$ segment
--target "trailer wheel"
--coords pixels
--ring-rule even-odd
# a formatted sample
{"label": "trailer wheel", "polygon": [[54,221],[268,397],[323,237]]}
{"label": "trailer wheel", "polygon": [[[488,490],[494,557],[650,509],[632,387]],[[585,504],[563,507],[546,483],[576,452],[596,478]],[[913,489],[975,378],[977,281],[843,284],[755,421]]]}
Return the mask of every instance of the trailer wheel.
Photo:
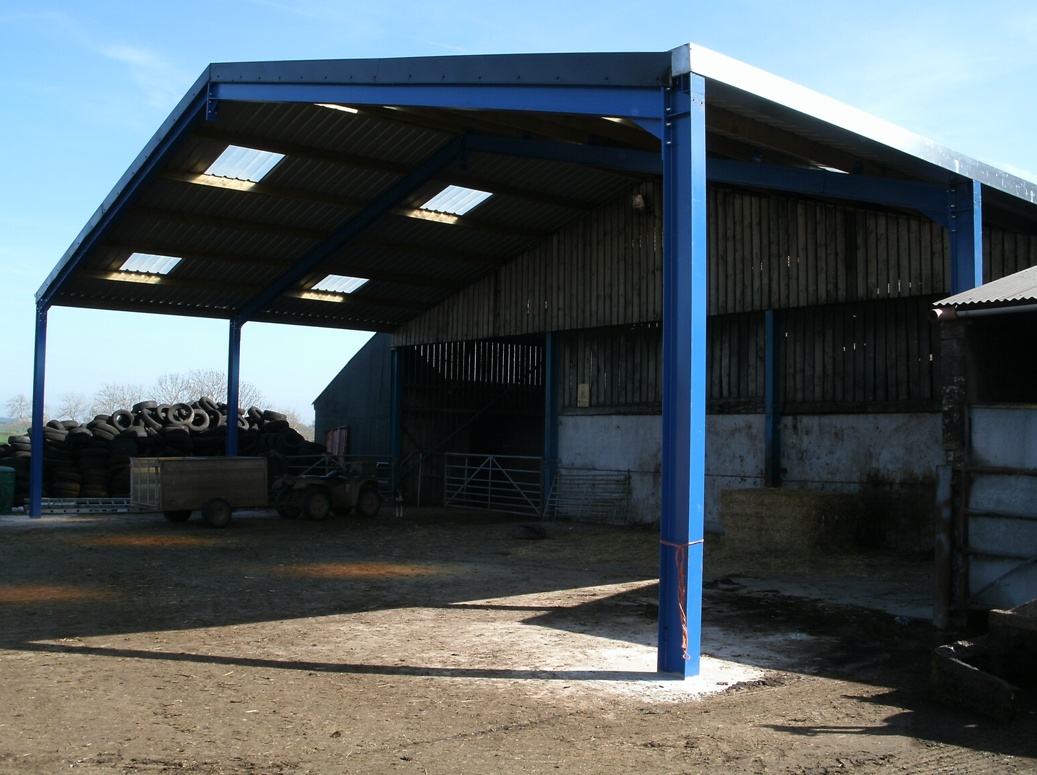
{"label": "trailer wheel", "polygon": [[297,519],[300,515],[301,511],[296,494],[292,489],[282,489],[277,494],[275,500],[275,507],[277,514],[283,518],[290,519]]}
{"label": "trailer wheel", "polygon": [[331,511],[331,498],[327,491],[322,488],[309,488],[303,496],[302,503],[302,511],[306,518],[312,520],[321,521],[327,518]]}
{"label": "trailer wheel", "polygon": [[202,518],[209,527],[220,528],[226,527],[231,522],[231,507],[229,503],[221,498],[213,498],[205,503],[202,507],[201,512]]}
{"label": "trailer wheel", "polygon": [[372,518],[376,516],[380,510],[382,500],[376,488],[369,486],[361,490],[355,508],[355,512],[360,516],[366,518]]}
{"label": "trailer wheel", "polygon": [[192,514],[192,510],[174,510],[164,512],[166,519],[172,522],[183,522],[188,520]]}

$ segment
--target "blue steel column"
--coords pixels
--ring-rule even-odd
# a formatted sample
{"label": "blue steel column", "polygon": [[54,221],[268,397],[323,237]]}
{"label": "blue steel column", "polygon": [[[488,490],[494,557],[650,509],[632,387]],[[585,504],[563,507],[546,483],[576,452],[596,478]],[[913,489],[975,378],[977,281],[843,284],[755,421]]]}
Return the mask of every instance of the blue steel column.
{"label": "blue steel column", "polygon": [[982,185],[978,182],[968,179],[960,179],[951,191],[950,213],[951,273],[951,295],[956,294],[983,285],[982,232]]}
{"label": "blue steel column", "polygon": [[666,91],[666,123],[663,148],[664,172],[664,245],[662,505],[660,563],[660,602],[658,671],[694,676],[700,671],[701,595],[703,547],[705,452],[706,193],[704,78],[693,74],[683,78]]}
{"label": "blue steel column", "polygon": [[227,417],[226,456],[231,457],[238,455],[239,427],[238,423],[240,370],[240,352],[242,323],[236,319],[230,320],[229,334],[227,385]]}
{"label": "blue steel column", "polygon": [[402,422],[402,370],[400,364],[400,356],[398,348],[392,348],[391,353],[391,363],[390,428],[390,447],[393,469],[394,488],[401,486]]}
{"label": "blue steel column", "polygon": [[558,351],[555,332],[547,332],[545,339],[543,383],[544,390],[544,474],[542,485],[541,511],[545,516],[549,503],[549,499],[557,473],[558,463],[558,427],[559,393],[558,378],[559,374],[558,363]]}
{"label": "blue steel column", "polygon": [[43,430],[44,420],[45,375],[47,324],[47,307],[38,306],[36,316],[33,392],[32,406],[31,445],[32,453],[30,462],[29,513],[30,518],[39,518],[42,514],[43,454],[44,438]]}
{"label": "blue steel column", "polygon": [[781,434],[780,381],[779,376],[781,372],[780,349],[780,339],[778,335],[775,309],[767,309],[765,313],[765,442],[764,487],[779,487],[781,482]]}

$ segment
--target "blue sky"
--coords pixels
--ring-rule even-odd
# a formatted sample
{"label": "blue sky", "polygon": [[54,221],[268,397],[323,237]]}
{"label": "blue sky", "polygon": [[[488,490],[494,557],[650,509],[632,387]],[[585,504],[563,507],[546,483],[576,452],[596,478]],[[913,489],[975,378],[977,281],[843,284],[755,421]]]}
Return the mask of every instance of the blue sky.
{"label": "blue sky", "polygon": [[[450,3],[307,0],[184,0],[172,3],[150,1],[6,0],[0,5],[0,162],[4,181],[0,191],[0,415],[9,397],[31,391],[36,291],[104,197],[209,62],[572,51],[662,51],[690,42],[710,48],[870,112],[954,149],[1027,178],[1037,180],[1037,148],[1033,129],[1037,116],[1037,4],[1031,0],[855,2],[831,0],[612,1],[530,0],[520,3],[456,0]],[[53,308],[48,321],[47,404],[56,408],[65,392],[92,394],[106,382],[151,385],[160,374],[202,368],[225,369],[227,328],[224,322]],[[312,401],[369,335],[248,323],[242,331],[242,378],[261,389],[270,408],[290,409],[312,419]]]}

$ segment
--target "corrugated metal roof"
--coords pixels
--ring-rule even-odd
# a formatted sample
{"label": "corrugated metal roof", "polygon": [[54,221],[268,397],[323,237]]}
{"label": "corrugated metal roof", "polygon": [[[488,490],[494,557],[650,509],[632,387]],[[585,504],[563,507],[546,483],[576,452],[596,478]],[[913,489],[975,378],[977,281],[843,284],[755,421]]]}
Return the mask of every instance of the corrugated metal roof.
{"label": "corrugated metal roof", "polygon": [[[1037,201],[1035,187],[787,83],[704,50],[683,47],[672,52],[632,54],[519,55],[210,65],[127,171],[40,289],[38,303],[267,321],[388,331],[480,278],[597,205],[620,196],[659,174],[660,143],[650,128],[663,119],[661,94],[672,75],[693,70],[707,78],[707,149],[712,156],[796,168],[823,166],[884,177],[946,183],[955,171],[975,175],[993,189],[984,197],[985,213]],[[285,155],[259,183],[205,177],[205,170],[230,144]],[[467,215],[453,219],[412,210],[448,184],[490,191],[495,195]],[[660,114],[644,116],[635,96],[628,116],[600,116],[566,112],[577,88],[598,94],[644,95]],[[145,284],[112,275],[134,251],[182,258],[169,274]],[[328,274],[371,278],[365,286],[335,302],[306,295],[311,284]],[[545,110],[518,110],[501,103],[500,96],[511,86],[540,89]],[[474,87],[451,108],[433,107],[443,89]],[[352,105],[359,112],[347,113],[319,106],[322,102]],[[654,163],[623,168],[616,159],[651,159]],[[396,188],[413,178],[415,182],[401,194]],[[423,168],[448,152],[426,175]],[[497,109],[481,109],[483,97]]]}
{"label": "corrugated metal roof", "polygon": [[937,302],[936,307],[967,307],[1004,305],[1037,302],[1037,267],[1031,267],[973,289],[960,293]]}

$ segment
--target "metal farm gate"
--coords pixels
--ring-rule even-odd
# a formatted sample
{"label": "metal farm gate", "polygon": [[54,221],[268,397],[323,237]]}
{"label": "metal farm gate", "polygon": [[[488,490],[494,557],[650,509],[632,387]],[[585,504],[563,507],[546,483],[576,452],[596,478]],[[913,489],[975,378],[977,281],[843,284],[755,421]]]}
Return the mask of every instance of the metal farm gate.
{"label": "metal farm gate", "polygon": [[958,598],[970,609],[1009,609],[1037,597],[1037,409],[1030,406],[990,405],[969,405],[968,453],[961,479],[962,489],[956,532],[959,554]]}
{"label": "metal farm gate", "polygon": [[524,456],[501,456],[461,453],[445,454],[444,477],[444,505],[460,507],[486,509],[521,515],[540,516],[542,511],[544,469],[543,458]]}

